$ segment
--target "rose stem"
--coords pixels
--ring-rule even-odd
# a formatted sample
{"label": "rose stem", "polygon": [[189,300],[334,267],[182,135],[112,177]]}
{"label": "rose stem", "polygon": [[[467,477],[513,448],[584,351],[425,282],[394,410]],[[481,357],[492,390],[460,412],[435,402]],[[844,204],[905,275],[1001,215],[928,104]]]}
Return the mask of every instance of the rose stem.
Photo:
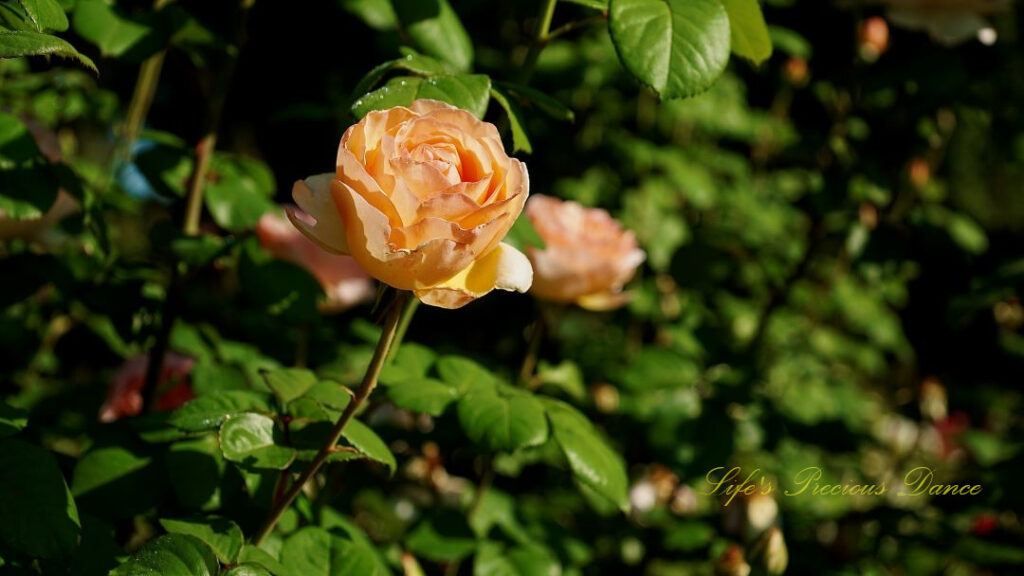
{"label": "rose stem", "polygon": [[397,291],[386,316],[383,330],[361,384],[335,424],[327,440],[321,447],[312,461],[300,475],[287,492],[276,504],[271,511],[265,524],[253,541],[256,546],[260,546],[270,534],[284,512],[292,503],[309,480],[317,473],[337,444],[346,426],[376,387],[379,376],[389,352],[396,339],[400,322],[409,303],[410,293],[403,291]]}
{"label": "rose stem", "polygon": [[385,364],[389,364],[393,361],[400,344],[403,340],[413,317],[420,303],[419,299],[415,298],[409,298],[409,302],[405,306],[403,313],[398,325],[393,346],[392,346],[385,359]]}
{"label": "rose stem", "polygon": [[[211,93],[206,122],[206,131],[196,147],[196,159],[189,180],[186,214],[182,226],[183,233],[187,236],[198,236],[203,194],[207,172],[216,144],[216,140],[227,95],[246,36],[247,18],[255,0],[240,0],[239,20],[235,32],[233,50],[228,49],[225,70],[219,75]],[[161,324],[149,357],[144,387],[152,399],[156,398],[158,384],[177,311],[182,285],[178,264],[172,267],[167,292],[161,313]]]}
{"label": "rose stem", "polygon": [[545,336],[546,329],[546,325],[542,310],[539,309],[535,320],[529,328],[530,332],[530,338],[527,351],[524,357],[519,373],[519,384],[530,389],[538,359],[539,350]]}
{"label": "rose stem", "polygon": [[539,56],[549,40],[549,32],[557,0],[543,0],[540,11],[538,16],[539,20],[534,39],[530,46],[520,72],[520,83],[524,85],[528,84],[533,73]]}

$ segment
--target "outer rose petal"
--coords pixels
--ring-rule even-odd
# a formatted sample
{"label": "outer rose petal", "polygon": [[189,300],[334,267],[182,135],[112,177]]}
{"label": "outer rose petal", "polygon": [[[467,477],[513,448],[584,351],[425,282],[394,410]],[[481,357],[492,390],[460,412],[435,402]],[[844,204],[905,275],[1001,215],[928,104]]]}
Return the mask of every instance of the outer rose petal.
{"label": "outer rose petal", "polygon": [[312,176],[293,185],[293,198],[302,210],[316,220],[315,225],[297,217],[292,208],[286,208],[289,220],[309,238],[326,250],[341,254],[349,254],[345,226],[331,192],[331,183],[334,179],[334,174],[329,173]]}
{"label": "outer rose petal", "polygon": [[451,309],[459,308],[497,288],[503,290],[523,293],[529,290],[533,279],[533,270],[527,257],[509,244],[501,243],[486,256],[474,262],[458,274],[434,288],[415,291],[416,296],[426,304]]}

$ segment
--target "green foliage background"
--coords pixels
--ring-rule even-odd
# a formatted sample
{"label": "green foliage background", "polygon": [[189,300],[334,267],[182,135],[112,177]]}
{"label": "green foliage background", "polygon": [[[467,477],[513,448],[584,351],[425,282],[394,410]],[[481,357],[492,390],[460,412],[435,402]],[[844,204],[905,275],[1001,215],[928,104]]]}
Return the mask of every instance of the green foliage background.
{"label": "green foliage background", "polygon": [[[1008,574],[1024,565],[1021,375],[1024,371],[1024,150],[1022,9],[992,17],[999,41],[942,46],[920,32],[891,27],[887,50],[876,58],[862,47],[861,22],[884,13],[882,5],[798,0],[765,1],[766,35],[753,2],[621,0],[580,0],[558,2],[544,50],[533,41],[541,2],[359,0],[248,3],[245,34],[234,2],[3,1],[0,10],[0,211],[25,220],[47,212],[61,187],[83,207],[40,239],[0,239],[0,575],[43,574],[389,574],[741,574],[732,546],[761,574],[773,567],[754,502],[707,495],[709,469],[758,469],[776,485],[777,517],[793,574]],[[345,431],[345,449],[289,511],[263,547],[242,543],[259,529],[286,467],[306,463],[349,398],[337,385],[357,386],[378,336],[369,304],[334,317],[318,313],[319,284],[303,269],[270,259],[250,232],[260,215],[288,199],[292,181],[330,170],[340,133],[368,110],[405,103],[419,96],[448,100],[498,124],[529,168],[532,191],[606,208],[636,233],[648,256],[626,309],[600,314],[539,304],[524,295],[494,294],[455,312],[421,306],[369,409]],[[199,398],[180,410],[101,424],[95,418],[116,367],[153,347],[170,325],[169,348],[197,359],[189,381]],[[655,14],[655,22],[694,22],[705,53],[671,50],[667,77],[644,65],[643,50],[659,50],[658,33],[631,37],[630,11]],[[198,144],[217,125],[199,236],[179,232]],[[885,497],[781,496],[800,469],[821,466],[823,483],[888,484]],[[905,474],[919,465],[933,468],[937,482],[982,485],[980,496],[896,498]],[[514,385],[538,317],[548,328],[526,387]],[[56,133],[64,158],[46,161],[24,125],[31,120]],[[148,114],[132,123],[133,101],[158,58],[162,67]]]}

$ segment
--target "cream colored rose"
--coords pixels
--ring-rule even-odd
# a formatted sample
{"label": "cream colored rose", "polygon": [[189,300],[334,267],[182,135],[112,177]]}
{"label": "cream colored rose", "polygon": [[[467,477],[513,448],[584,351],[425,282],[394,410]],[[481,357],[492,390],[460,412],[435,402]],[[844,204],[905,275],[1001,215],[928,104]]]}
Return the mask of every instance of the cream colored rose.
{"label": "cream colored rose", "polygon": [[350,255],[372,276],[396,288],[413,291],[425,304],[456,309],[496,288],[525,292],[530,286],[533,274],[525,255],[501,241],[522,210],[530,187],[525,165],[506,155],[496,128],[461,110],[437,101],[418,100],[407,106],[372,112],[344,133],[337,156],[337,173],[315,176],[296,183],[292,193],[299,206],[317,221],[312,225],[288,213],[294,225],[325,249]]}
{"label": "cream colored rose", "polygon": [[629,298],[621,289],[634,275],[638,267],[645,259],[645,253],[640,249],[633,233],[622,229],[621,225],[604,210],[584,207],[576,202],[559,200],[551,197],[536,195],[526,205],[526,214],[545,244],[545,248],[541,250],[531,247],[526,251],[534,270],[535,278],[531,293],[540,298],[560,302],[573,302],[590,310],[608,310],[622,306]]}
{"label": "cream colored rose", "polygon": [[[375,292],[374,283],[368,274],[350,257],[326,251],[303,235],[286,219],[283,212],[263,214],[255,229],[261,246],[278,259],[296,264],[310,272],[320,283],[327,297],[320,309],[324,312],[340,312],[373,298]],[[295,210],[294,217],[311,224],[313,219],[301,212]]]}

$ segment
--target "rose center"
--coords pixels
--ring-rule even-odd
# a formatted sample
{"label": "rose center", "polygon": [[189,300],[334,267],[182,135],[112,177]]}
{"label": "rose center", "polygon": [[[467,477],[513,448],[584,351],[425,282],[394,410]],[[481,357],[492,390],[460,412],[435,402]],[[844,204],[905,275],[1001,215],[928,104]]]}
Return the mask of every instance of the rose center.
{"label": "rose center", "polygon": [[436,168],[449,183],[454,185],[462,181],[461,169],[462,169],[461,159],[457,149],[452,143],[443,143],[423,144],[417,146],[411,153],[413,160],[419,163],[428,164]]}

